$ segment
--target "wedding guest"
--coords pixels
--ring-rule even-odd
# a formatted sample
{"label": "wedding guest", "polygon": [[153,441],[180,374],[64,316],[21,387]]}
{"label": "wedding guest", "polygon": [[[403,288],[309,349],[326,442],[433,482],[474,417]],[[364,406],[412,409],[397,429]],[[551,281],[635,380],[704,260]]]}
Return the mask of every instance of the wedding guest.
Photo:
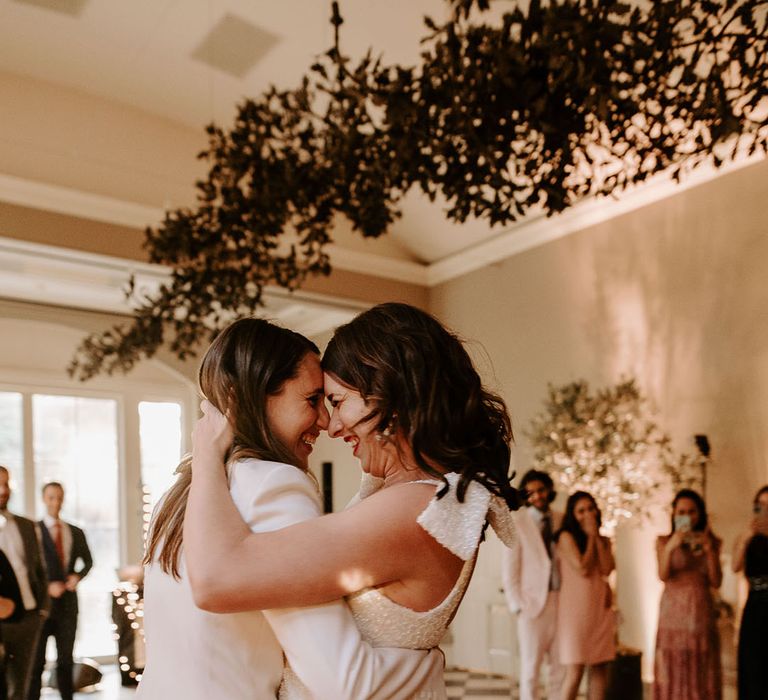
{"label": "wedding guest", "polygon": [[[364,639],[373,645],[425,650],[438,646],[469,585],[485,526],[489,523],[507,546],[512,544],[515,529],[509,511],[519,506],[517,490],[509,483],[511,426],[504,402],[485,388],[462,342],[429,314],[407,304],[379,304],[336,330],[323,356],[325,394],[332,408],[327,433],[346,442],[369,479],[355,506],[273,532],[250,532],[228,490],[224,469],[233,427],[210,405],[193,433],[192,484],[184,526],[185,556],[196,602],[207,609],[231,611],[290,605],[314,605],[346,596]],[[393,695],[391,699],[447,697],[443,678],[413,695]],[[226,396],[218,405],[228,413]]]}
{"label": "wedding guest", "polygon": [[[9,623],[19,620],[24,611],[23,601],[16,576],[10,562],[4,553],[0,549],[0,622]],[[2,626],[0,626],[0,700],[8,700],[8,694],[6,674],[6,660],[2,637]]]}
{"label": "wedding guest", "polygon": [[57,684],[62,700],[72,700],[74,691],[73,682],[73,651],[76,635],[79,606],[77,592],[78,583],[91,571],[93,563],[85,534],[81,528],[63,521],[60,516],[65,494],[63,485],[58,482],[51,482],[44,485],[41,493],[47,513],[38,524],[46,566],[49,577],[48,591],[51,599],[51,612],[45,622],[38,646],[28,700],[38,700],[41,690],[42,674],[44,670],[48,638],[53,636],[56,644],[57,661],[56,672]]}
{"label": "wedding guest", "polygon": [[753,502],[753,516],[743,534],[738,537],[734,547],[732,562],[734,572],[744,571],[749,584],[749,593],[743,613],[740,627],[738,653],[738,696],[740,700],[765,700],[768,696],[768,645],[765,638],[768,633],[768,484],[757,492]]}
{"label": "wedding guest", "polygon": [[21,593],[23,610],[14,622],[5,621],[0,624],[5,649],[8,695],[11,700],[27,700],[40,634],[51,607],[47,589],[48,581],[38,537],[38,533],[34,522],[11,512],[6,508],[11,494],[10,473],[6,467],[0,465],[0,548],[6,555],[13,569]]}
{"label": "wedding guest", "polygon": [[722,694],[720,648],[712,591],[720,586],[722,578],[720,559],[721,542],[710,530],[705,503],[698,493],[688,488],[677,493],[672,503],[671,530],[669,534],[659,537],[656,545],[659,577],[665,584],[660,604],[655,659],[654,700],[719,700]]}
{"label": "wedding guest", "polygon": [[511,547],[505,547],[502,553],[502,578],[505,595],[510,611],[517,616],[518,645],[520,652],[520,700],[537,700],[540,696],[539,680],[541,664],[548,661],[548,697],[556,700],[560,696],[564,670],[559,660],[556,638],[558,593],[560,586],[560,574],[555,552],[554,534],[561,526],[563,514],[550,508],[556,496],[552,479],[546,472],[531,469],[520,479],[519,490],[526,499],[528,507],[515,511],[513,515],[517,529],[517,538]]}
{"label": "wedding guest", "polygon": [[616,622],[610,587],[606,579],[615,566],[610,540],[599,533],[602,522],[601,513],[593,496],[581,490],[569,496],[561,528],[556,536],[562,578],[557,611],[559,660],[566,668],[561,700],[575,700],[585,669],[589,668],[588,700],[601,700],[605,697],[609,664],[616,656]]}
{"label": "wedding guest", "polygon": [[[307,695],[287,695],[292,699],[318,698],[338,700],[414,698],[425,683],[442,680],[443,657],[436,651],[374,648],[365,643],[346,602],[340,600],[327,605],[294,609],[255,609],[234,614],[214,614],[196,608],[188,575],[189,553],[183,527],[191,479],[191,458],[185,458],[177,469],[178,479],[159,503],[152,518],[145,557],[144,618],[147,663],[135,697],[145,700],[192,700],[269,698],[286,697],[286,683],[281,686],[286,658]],[[235,433],[227,435],[227,454],[232,457],[225,488],[237,505],[236,513],[255,531],[272,530],[320,515],[317,485],[308,474],[308,459],[319,432],[328,426],[329,416],[323,400],[323,376],[317,347],[304,336],[257,318],[236,320],[216,337],[202,359],[198,380],[204,396],[226,409]],[[241,568],[242,560],[222,558],[216,575],[226,578],[228,570]],[[269,577],[271,566],[262,567],[258,577]],[[201,430],[194,432],[196,450]]]}

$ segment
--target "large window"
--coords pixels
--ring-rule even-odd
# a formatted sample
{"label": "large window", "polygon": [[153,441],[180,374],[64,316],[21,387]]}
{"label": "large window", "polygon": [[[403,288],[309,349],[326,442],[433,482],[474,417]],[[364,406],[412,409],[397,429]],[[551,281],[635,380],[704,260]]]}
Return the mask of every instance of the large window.
{"label": "large window", "polygon": [[[99,656],[114,653],[114,643],[110,629],[111,599],[110,592],[115,583],[120,551],[119,528],[117,401],[109,399],[34,394],[32,398],[34,447],[35,484],[38,495],[43,485],[52,480],[62,482],[66,491],[62,518],[83,527],[93,556],[94,568],[79,586],[80,616],[75,654],[79,656]],[[45,509],[37,496],[37,515],[42,518]]]}
{"label": "large window", "polygon": [[141,478],[146,496],[147,510],[153,509],[157,501],[173,482],[175,470],[180,460],[181,442],[181,407],[179,403],[142,401],[138,405],[140,424]]}
{"label": "large window", "polygon": [[40,492],[43,485],[51,480],[61,482],[66,490],[62,518],[83,528],[94,559],[94,569],[79,585],[80,613],[75,653],[77,657],[111,657],[117,651],[111,627],[112,591],[118,581],[117,568],[124,564],[138,564],[141,558],[142,506],[153,505],[173,481],[184,443],[182,423],[184,399],[179,391],[169,394],[173,400],[141,400],[146,396],[156,396],[158,392],[148,385],[108,395],[95,392],[72,395],[71,389],[60,387],[45,391],[5,384],[0,392],[0,464],[8,467],[11,473],[13,492],[9,506],[12,511],[38,520],[45,514]]}
{"label": "large window", "polygon": [[10,471],[11,476],[12,495],[9,504],[9,510],[24,511],[24,495],[23,446],[23,397],[21,393],[13,392],[0,392],[0,465],[6,466]]}

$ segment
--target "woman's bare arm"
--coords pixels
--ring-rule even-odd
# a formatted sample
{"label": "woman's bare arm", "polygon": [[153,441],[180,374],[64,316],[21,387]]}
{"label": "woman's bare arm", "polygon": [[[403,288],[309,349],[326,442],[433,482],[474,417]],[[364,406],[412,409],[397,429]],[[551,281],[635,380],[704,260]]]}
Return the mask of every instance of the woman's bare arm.
{"label": "woman's bare arm", "polygon": [[751,540],[754,536],[756,531],[754,519],[746,530],[737,537],[732,554],[732,569],[734,573],[738,573],[744,569],[746,550]]}
{"label": "woman's bare arm", "polygon": [[615,569],[615,562],[610,539],[601,536],[597,536],[596,540],[596,545],[598,565],[598,568],[602,576],[607,576]]}
{"label": "woman's bare arm", "polygon": [[707,572],[710,585],[715,588],[719,588],[722,583],[722,570],[720,560],[720,555],[721,541],[708,530],[704,533],[703,540],[703,547],[707,565]]}
{"label": "woman's bare arm", "polygon": [[673,551],[682,544],[684,535],[681,531],[676,531],[669,537],[659,537],[656,542],[658,574],[661,581],[666,582],[670,576],[670,559]]}
{"label": "woman's bare arm", "polygon": [[441,582],[446,594],[454,582],[445,576],[445,550],[415,522],[434,493],[434,487],[424,484],[409,484],[391,487],[371,496],[349,510],[267,533],[252,533],[242,519],[230,496],[222,461],[224,441],[218,440],[209,421],[201,420],[195,428],[192,484],[185,518],[184,539],[185,561],[196,604],[205,609],[220,612],[311,605],[334,600],[362,588],[403,580],[417,574]]}

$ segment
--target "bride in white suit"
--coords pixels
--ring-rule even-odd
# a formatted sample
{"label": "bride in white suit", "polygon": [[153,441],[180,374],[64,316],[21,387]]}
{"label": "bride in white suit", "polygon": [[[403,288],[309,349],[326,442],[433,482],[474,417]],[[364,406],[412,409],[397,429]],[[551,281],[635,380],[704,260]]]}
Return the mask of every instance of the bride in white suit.
{"label": "bride in white suit", "polygon": [[[208,404],[193,436],[193,480],[184,527],[187,563],[195,601],[205,609],[229,612],[296,605],[317,605],[345,596],[364,638],[373,645],[419,649],[435,648],[444,634],[469,584],[485,524],[490,523],[508,546],[514,539],[510,510],[519,504],[508,477],[511,430],[503,400],[484,389],[463,344],[428,313],[404,304],[385,304],[372,308],[336,331],[323,357],[326,396],[332,408],[327,432],[346,441],[377,488],[366,488],[357,504],[345,510],[273,532],[255,532],[241,518],[242,508],[230,496],[223,467],[229,442],[239,431]],[[425,684],[416,694],[394,693],[391,698],[443,698],[447,695],[441,678]],[[287,699],[309,697],[291,671],[302,677],[291,658],[284,688]],[[228,403],[212,402],[229,412]]]}
{"label": "bride in white suit", "polygon": [[[190,481],[190,458],[180,464],[178,479],[157,507],[151,525],[146,557],[144,620],[148,660],[136,697],[146,700],[275,699],[284,673],[284,652],[293,674],[312,697],[351,700],[419,697],[422,687],[433,687],[442,674],[443,659],[439,651],[414,651],[399,649],[374,649],[364,642],[347,606],[341,601],[309,608],[215,614],[198,609],[194,604],[186,571],[182,526]],[[317,488],[307,474],[307,460],[319,431],[327,427],[329,416],[324,405],[322,375],[317,348],[303,336],[261,320],[243,318],[222,331],[204,355],[198,378],[202,393],[217,405],[228,405],[235,436],[230,452],[229,490],[240,515],[254,532],[273,530],[320,515]],[[236,558],[218,562],[227,570],[241,565]]]}

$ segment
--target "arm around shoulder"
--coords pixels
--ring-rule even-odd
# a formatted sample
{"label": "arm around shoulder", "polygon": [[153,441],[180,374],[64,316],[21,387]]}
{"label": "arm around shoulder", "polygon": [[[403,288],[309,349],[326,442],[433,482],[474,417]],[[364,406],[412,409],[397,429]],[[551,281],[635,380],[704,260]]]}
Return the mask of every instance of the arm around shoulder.
{"label": "arm around shoulder", "polygon": [[[264,534],[318,517],[320,509],[316,488],[308,476],[295,467],[285,464],[247,460],[233,466],[231,486],[233,492],[226,494],[226,502],[221,505],[225,515],[222,521],[215,521],[207,529],[203,523],[204,538],[200,545],[209,547],[209,556],[196,558],[194,567],[189,568],[190,583],[196,605],[206,611],[219,613],[258,609],[263,606],[254,604],[249,595],[258,580],[267,585],[265,573],[270,568],[266,561],[256,572],[248,548],[249,538],[259,533]],[[231,566],[231,561],[238,561],[239,566]],[[188,512],[187,521],[195,515]],[[189,523],[185,521],[185,534]],[[205,541],[209,535],[212,541]]]}
{"label": "arm around shoulder", "polygon": [[[417,569],[427,546],[440,547],[415,521],[434,493],[434,487],[411,486],[391,487],[366,499],[352,508],[270,532],[247,532],[237,536],[235,547],[228,550],[227,558],[238,561],[238,567],[229,566],[217,576],[210,574],[210,588],[225,592],[226,600],[216,604],[217,611],[230,611],[315,605],[335,600],[360,589],[402,579]],[[208,564],[208,571],[217,568]]]}

